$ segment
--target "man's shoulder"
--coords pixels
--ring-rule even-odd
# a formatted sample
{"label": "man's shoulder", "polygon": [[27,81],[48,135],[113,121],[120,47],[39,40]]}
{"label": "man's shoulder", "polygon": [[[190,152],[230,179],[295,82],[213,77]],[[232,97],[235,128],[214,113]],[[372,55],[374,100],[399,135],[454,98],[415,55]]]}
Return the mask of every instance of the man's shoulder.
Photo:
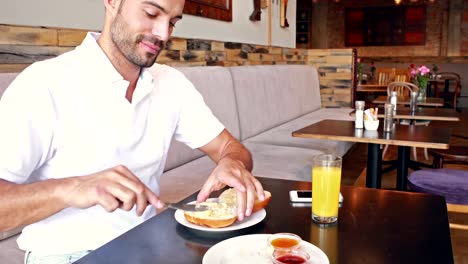
{"label": "man's shoulder", "polygon": [[75,56],[75,50],[71,50],[56,57],[43,60],[39,61],[33,63],[24,70],[23,70],[22,74],[27,75],[34,75],[41,76],[42,79],[48,76],[55,76],[73,65],[73,61]]}

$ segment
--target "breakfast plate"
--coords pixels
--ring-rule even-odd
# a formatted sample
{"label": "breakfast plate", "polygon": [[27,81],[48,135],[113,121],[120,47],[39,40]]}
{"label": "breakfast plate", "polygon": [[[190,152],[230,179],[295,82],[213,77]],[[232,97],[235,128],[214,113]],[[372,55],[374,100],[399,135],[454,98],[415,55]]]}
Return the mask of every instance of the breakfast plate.
{"label": "breakfast plate", "polygon": [[[253,234],[251,235],[238,236],[220,242],[209,249],[204,255],[202,263],[205,264],[225,264],[244,263],[267,264],[271,264],[272,262],[271,256],[273,250],[267,246],[267,241],[270,234]],[[325,253],[321,249],[310,243],[305,241],[301,241],[300,248],[308,253],[310,257],[308,264],[329,264],[329,260]]]}
{"label": "breakfast plate", "polygon": [[238,230],[246,228],[254,225],[262,221],[266,217],[266,213],[265,209],[261,209],[250,216],[249,217],[245,217],[243,221],[236,221],[231,225],[226,227],[218,228],[214,228],[206,227],[198,225],[188,222],[184,216],[184,211],[180,210],[176,210],[174,216],[177,222],[186,227],[202,231],[213,232],[222,232]]}

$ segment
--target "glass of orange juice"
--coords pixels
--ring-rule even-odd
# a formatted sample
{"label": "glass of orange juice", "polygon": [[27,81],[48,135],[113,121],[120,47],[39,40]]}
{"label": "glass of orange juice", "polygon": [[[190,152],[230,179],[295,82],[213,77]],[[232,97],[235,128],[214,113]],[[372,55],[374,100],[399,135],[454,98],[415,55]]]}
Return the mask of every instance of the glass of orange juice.
{"label": "glass of orange juice", "polygon": [[330,224],[336,222],[338,218],[339,198],[341,177],[342,159],[341,157],[334,155],[319,155],[314,158],[314,163],[312,169],[312,220],[317,223],[322,224]]}

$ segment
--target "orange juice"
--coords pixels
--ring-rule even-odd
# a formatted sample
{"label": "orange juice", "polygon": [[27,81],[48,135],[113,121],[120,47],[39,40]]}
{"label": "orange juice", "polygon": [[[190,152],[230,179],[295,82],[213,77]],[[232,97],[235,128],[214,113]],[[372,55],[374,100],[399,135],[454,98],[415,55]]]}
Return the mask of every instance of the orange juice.
{"label": "orange juice", "polygon": [[339,198],[341,175],[341,167],[313,167],[312,172],[312,212],[316,215],[322,217],[336,217],[338,214]]}

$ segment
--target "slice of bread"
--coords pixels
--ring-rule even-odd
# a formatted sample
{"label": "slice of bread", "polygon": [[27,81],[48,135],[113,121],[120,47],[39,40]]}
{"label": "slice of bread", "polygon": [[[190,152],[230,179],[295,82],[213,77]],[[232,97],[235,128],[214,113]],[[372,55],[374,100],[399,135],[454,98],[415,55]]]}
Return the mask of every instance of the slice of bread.
{"label": "slice of bread", "polygon": [[237,219],[236,208],[228,206],[226,203],[222,203],[218,202],[203,202],[199,204],[209,206],[210,210],[199,212],[184,212],[184,215],[187,221],[197,225],[204,226],[212,228],[219,228],[228,226],[234,223]]}
{"label": "slice of bread", "polygon": [[[224,191],[215,202],[206,202],[200,203],[209,207],[211,209],[206,211],[200,212],[184,212],[184,215],[187,221],[191,222],[191,223],[212,228],[219,228],[229,226],[235,222],[237,218],[237,199],[235,190],[231,188]],[[267,206],[267,205],[271,199],[271,193],[265,190],[265,199],[262,201],[256,199],[254,204],[253,213]]]}
{"label": "slice of bread", "polygon": [[[223,192],[219,197],[219,202],[227,203],[229,207],[230,206],[237,207],[237,197],[236,192],[234,188],[230,188],[224,191]],[[256,197],[253,208],[252,213],[254,213],[266,207],[270,201],[271,199],[271,193],[268,191],[264,191],[265,200],[261,201]]]}

